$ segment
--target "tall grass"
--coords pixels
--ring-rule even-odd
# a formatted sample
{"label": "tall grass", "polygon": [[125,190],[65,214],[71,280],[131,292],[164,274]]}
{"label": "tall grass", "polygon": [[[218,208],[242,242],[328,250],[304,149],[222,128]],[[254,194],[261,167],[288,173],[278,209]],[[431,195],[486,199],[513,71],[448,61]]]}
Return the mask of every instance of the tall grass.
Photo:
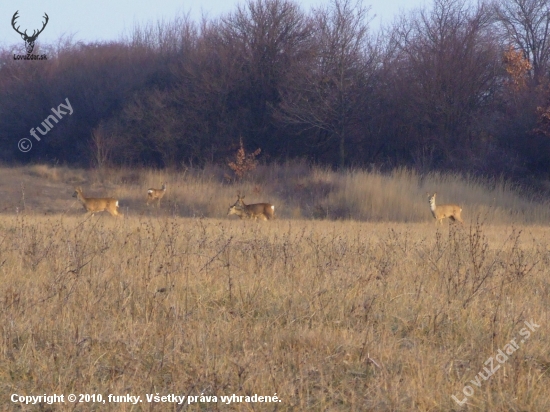
{"label": "tall grass", "polygon": [[[9,400],[12,393],[27,395],[83,393],[126,395],[167,394],[190,395],[275,395],[281,399],[281,403],[196,403],[182,407],[172,404],[76,404],[23,406],[22,410],[163,410],[373,411],[526,410],[549,410],[550,301],[548,228],[530,226],[523,235],[516,229],[476,224],[437,231],[431,223],[366,223],[351,221],[278,220],[264,224],[249,221],[133,216],[118,220],[102,214],[93,218],[68,216],[38,216],[22,214],[0,217],[0,319],[3,326],[0,347],[0,395],[6,411],[18,409]],[[477,387],[462,409],[450,397],[465,398],[461,391],[486,366],[485,361],[517,335],[526,320],[541,325],[494,375]],[[341,178],[352,184],[362,176],[352,173]],[[317,170],[321,178],[334,178],[333,174]]]}
{"label": "tall grass", "polygon": [[[224,169],[212,166],[183,172],[127,169],[92,171],[42,165],[2,170],[0,221],[0,321],[3,326],[0,347],[0,395],[5,410],[189,410],[350,411],[549,410],[550,294],[549,272],[550,251],[547,204],[523,197],[507,181],[491,181],[436,173],[421,176],[405,168],[386,173],[352,170],[339,172],[296,164],[261,166],[247,181],[226,182]],[[144,401],[136,405],[110,403],[15,405],[8,400],[13,395],[71,394],[135,395]],[[118,220],[102,213],[89,218],[70,196],[75,185],[82,186],[86,195],[115,196],[120,200],[126,218]],[[235,221],[225,216],[238,191],[250,202],[274,202],[278,219],[269,222]],[[471,383],[498,351],[518,335],[527,320],[541,325],[493,375],[476,386]],[[425,193],[438,191],[438,200],[462,204],[465,225],[434,226]],[[146,402],[145,395],[217,395],[218,402],[199,402],[188,405]],[[221,404],[220,396],[272,395],[276,393],[282,402]],[[169,188],[160,208],[145,205],[147,189],[166,181]],[[463,400],[465,384],[474,388],[462,408],[450,396]]]}
{"label": "tall grass", "polygon": [[[10,200],[0,201],[0,210],[15,210],[17,201],[21,196],[20,182],[25,180],[27,209],[31,211],[52,213],[75,212],[80,207],[69,198],[74,186],[81,185],[87,196],[113,196],[118,198],[125,214],[137,214],[219,218],[225,216],[229,205],[233,203],[238,193],[244,194],[247,203],[268,202],[274,204],[277,217],[288,219],[348,219],[365,221],[420,222],[432,219],[426,192],[438,192],[437,203],[457,203],[463,207],[463,217],[468,223],[480,218],[489,224],[544,224],[550,221],[550,202],[526,198],[517,187],[505,180],[488,180],[451,174],[431,173],[422,176],[409,169],[397,169],[389,173],[376,171],[350,170],[339,172],[297,163],[261,166],[247,179],[237,182],[226,181],[227,170],[216,166],[180,171],[141,169],[118,169],[94,171],[39,165],[16,169],[3,169],[1,173],[15,177],[4,179],[15,183]],[[145,206],[147,189],[160,186],[164,181],[168,182],[168,189],[161,210]],[[51,192],[44,193],[45,187],[51,188]]]}

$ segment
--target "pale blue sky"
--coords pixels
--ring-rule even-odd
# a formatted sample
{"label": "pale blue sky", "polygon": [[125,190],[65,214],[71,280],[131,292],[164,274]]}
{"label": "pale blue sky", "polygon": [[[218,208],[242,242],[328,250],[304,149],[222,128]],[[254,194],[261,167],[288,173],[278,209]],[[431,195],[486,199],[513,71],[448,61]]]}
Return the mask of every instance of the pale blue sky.
{"label": "pale blue sky", "polygon": [[[235,0],[204,0],[200,1],[178,0],[97,0],[93,1],[79,0],[0,0],[0,46],[4,46],[23,43],[20,36],[11,28],[11,20],[14,13],[19,9],[19,17],[17,21],[21,31],[27,30],[27,34],[32,34],[33,30],[41,28],[44,11],[48,14],[50,20],[44,32],[40,34],[37,42],[53,43],[63,35],[74,34],[74,40],[83,42],[118,40],[123,33],[128,33],[136,23],[154,22],[160,19],[171,20],[175,15],[190,11],[193,18],[198,20],[203,12],[213,18],[232,10],[243,1]],[[371,15],[377,15],[372,24],[373,28],[378,28],[381,22],[390,23],[401,10],[407,11],[425,4],[431,4],[431,0],[403,0],[371,0],[364,3],[371,6]],[[307,0],[299,2],[305,10],[328,2],[328,0]]]}

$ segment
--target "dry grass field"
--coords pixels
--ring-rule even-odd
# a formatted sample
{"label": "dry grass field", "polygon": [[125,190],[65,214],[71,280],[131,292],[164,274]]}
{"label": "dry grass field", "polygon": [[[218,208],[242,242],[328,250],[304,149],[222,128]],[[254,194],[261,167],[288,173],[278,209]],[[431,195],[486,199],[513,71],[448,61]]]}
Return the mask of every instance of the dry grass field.
{"label": "dry grass field", "polygon": [[[437,204],[456,203],[464,207],[463,218],[469,223],[479,218],[485,223],[505,225],[536,225],[550,223],[550,202],[518,195],[518,188],[504,180],[487,180],[435,173],[421,176],[411,170],[399,169],[387,174],[374,171],[353,170],[345,172],[337,172],[296,163],[283,166],[276,165],[260,166],[246,181],[229,183],[226,179],[228,170],[215,166],[181,172],[156,170],[113,169],[100,171],[38,165],[14,168],[0,167],[0,190],[4,195],[0,201],[0,214],[14,214],[20,212],[45,215],[82,215],[82,206],[72,196],[75,186],[81,186],[86,197],[114,197],[120,200],[121,212],[128,216],[215,218],[225,218],[228,207],[236,201],[238,192],[246,196],[246,203],[268,202],[275,205],[275,215],[284,219],[343,219],[376,222],[425,222],[432,219],[426,192],[437,192]],[[147,188],[160,188],[163,182],[167,182],[168,188],[160,209],[147,205]]]}
{"label": "dry grass field", "polygon": [[[46,411],[217,411],[543,411],[550,410],[550,304],[550,218],[547,204],[520,197],[506,182],[486,183],[439,175],[421,177],[403,169],[389,175],[361,172],[340,173],[311,169],[300,174],[293,168],[267,167],[246,183],[224,184],[223,173],[215,169],[184,173],[112,171],[103,177],[80,170],[37,166],[0,170],[0,188],[5,195],[0,201],[0,296],[2,335],[0,350],[0,397],[3,410]],[[9,402],[11,395],[56,394],[140,395],[142,403],[76,403],[27,405]],[[269,222],[242,221],[224,216],[238,189],[250,200],[275,203],[277,219]],[[87,194],[117,197],[125,208],[123,219],[103,213],[89,217],[70,195],[78,184]],[[441,200],[461,203],[465,225],[435,225],[424,192],[437,191]],[[146,189],[166,180],[169,188],[160,208],[146,205]],[[192,403],[148,403],[146,394],[198,396]],[[277,396],[280,402],[222,402],[221,396]]]}

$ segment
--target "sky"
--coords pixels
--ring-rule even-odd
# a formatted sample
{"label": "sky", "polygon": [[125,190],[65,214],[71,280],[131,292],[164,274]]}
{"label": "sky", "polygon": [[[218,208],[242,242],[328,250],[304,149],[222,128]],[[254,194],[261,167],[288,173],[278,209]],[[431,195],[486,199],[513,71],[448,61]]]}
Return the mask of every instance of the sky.
{"label": "sky", "polygon": [[[161,20],[170,21],[174,16],[189,12],[194,20],[199,20],[203,13],[210,18],[215,18],[234,10],[237,4],[243,3],[243,0],[204,0],[200,1],[178,0],[97,0],[93,1],[73,0],[0,0],[0,47],[19,44],[24,45],[20,35],[15,32],[10,23],[15,12],[19,11],[16,27],[20,25],[20,31],[32,34],[33,30],[41,28],[44,20],[44,13],[48,13],[49,19],[47,26],[38,38],[37,43],[55,44],[60,38],[73,36],[74,41],[92,42],[115,41],[120,39],[123,34],[129,34],[135,25]],[[364,0],[364,4],[371,7],[370,15],[375,17],[371,24],[374,30],[379,28],[381,24],[391,23],[400,12],[406,12],[432,2],[424,0]],[[329,0],[303,0],[298,2],[305,10],[328,3]]]}

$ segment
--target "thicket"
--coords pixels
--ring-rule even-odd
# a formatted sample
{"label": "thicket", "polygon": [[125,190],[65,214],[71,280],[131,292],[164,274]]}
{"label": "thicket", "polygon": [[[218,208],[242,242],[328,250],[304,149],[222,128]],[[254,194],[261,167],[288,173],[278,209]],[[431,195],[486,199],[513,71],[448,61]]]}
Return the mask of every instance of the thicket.
{"label": "thicket", "polygon": [[[330,166],[375,166],[383,170],[405,165],[422,172],[433,170],[449,170],[491,175],[547,177],[550,158],[549,71],[550,49],[547,27],[550,23],[550,6],[544,0],[510,0],[472,4],[462,0],[436,0],[429,6],[398,16],[393,23],[375,31],[370,26],[373,14],[363,3],[350,0],[334,0],[327,6],[305,11],[291,0],[249,0],[224,17],[196,22],[186,16],[176,16],[173,21],[136,27],[130,35],[109,43],[85,43],[60,40],[56,46],[37,43],[35,53],[47,53],[48,61],[14,61],[12,55],[23,46],[21,42],[0,52],[0,160],[8,163],[53,162],[83,166],[135,165],[178,167],[209,163],[227,164],[242,144],[248,153],[261,148],[260,162],[299,158]],[[38,125],[68,97],[75,112],[64,117],[29,153],[20,153],[16,143]]]}

